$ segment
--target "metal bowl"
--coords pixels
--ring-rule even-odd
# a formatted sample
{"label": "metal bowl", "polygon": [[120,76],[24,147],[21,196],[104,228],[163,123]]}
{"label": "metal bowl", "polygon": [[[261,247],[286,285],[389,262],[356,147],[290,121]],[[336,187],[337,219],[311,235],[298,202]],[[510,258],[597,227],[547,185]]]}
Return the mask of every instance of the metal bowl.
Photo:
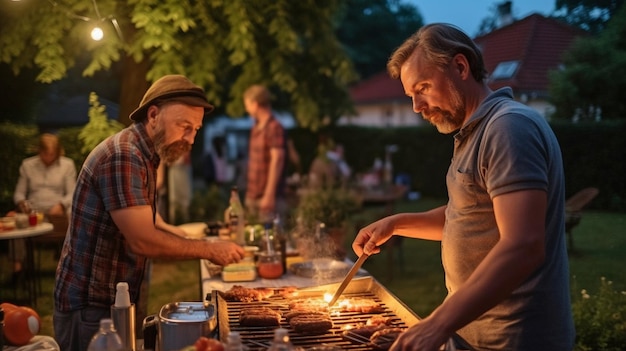
{"label": "metal bowl", "polygon": [[290,265],[290,269],[295,275],[308,278],[322,278],[328,279],[342,277],[347,274],[351,267],[350,265],[344,262],[330,258],[318,258]]}

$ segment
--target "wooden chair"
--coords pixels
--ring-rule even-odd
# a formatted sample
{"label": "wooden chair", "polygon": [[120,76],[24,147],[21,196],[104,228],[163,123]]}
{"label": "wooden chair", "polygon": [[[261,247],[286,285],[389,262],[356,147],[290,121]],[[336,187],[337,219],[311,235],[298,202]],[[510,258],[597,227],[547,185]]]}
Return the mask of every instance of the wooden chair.
{"label": "wooden chair", "polygon": [[599,194],[599,189],[593,187],[589,187],[581,190],[566,200],[565,204],[566,218],[566,222],[565,227],[568,238],[568,250],[573,253],[574,250],[574,244],[572,230],[579,224],[582,217],[582,210]]}

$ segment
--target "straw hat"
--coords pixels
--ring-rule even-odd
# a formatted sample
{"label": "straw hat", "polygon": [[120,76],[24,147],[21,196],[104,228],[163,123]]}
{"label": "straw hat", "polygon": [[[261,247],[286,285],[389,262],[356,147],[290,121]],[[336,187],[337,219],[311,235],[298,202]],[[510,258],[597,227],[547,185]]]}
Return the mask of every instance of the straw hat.
{"label": "straw hat", "polygon": [[146,92],[138,108],[130,114],[129,118],[134,121],[140,121],[146,118],[146,113],[149,106],[167,101],[174,101],[193,106],[204,107],[205,111],[205,116],[215,108],[207,100],[204,90],[190,81],[189,79],[181,75],[167,75],[154,82]]}

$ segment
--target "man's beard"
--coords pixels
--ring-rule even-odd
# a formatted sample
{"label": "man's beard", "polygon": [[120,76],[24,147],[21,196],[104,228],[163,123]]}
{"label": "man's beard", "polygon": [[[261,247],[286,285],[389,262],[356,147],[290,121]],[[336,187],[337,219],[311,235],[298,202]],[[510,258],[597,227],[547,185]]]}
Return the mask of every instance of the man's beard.
{"label": "man's beard", "polygon": [[178,160],[182,156],[189,152],[192,146],[188,143],[184,141],[180,140],[170,144],[165,144],[165,129],[159,129],[155,134],[153,140],[157,154],[160,156],[161,160],[167,164],[171,164]]}
{"label": "man's beard", "polygon": [[450,103],[453,111],[443,110],[439,108],[428,109],[422,112],[423,117],[437,128],[440,133],[444,134],[448,134],[460,129],[463,124],[465,118],[466,112],[463,102],[463,95],[454,85],[451,80],[448,79],[448,90],[450,97]]}

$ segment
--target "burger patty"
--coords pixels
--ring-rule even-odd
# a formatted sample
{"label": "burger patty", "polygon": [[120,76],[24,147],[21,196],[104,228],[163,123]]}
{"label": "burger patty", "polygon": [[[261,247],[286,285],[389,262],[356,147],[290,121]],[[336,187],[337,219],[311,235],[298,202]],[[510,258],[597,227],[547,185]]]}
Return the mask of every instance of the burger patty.
{"label": "burger patty", "polygon": [[252,308],[248,308],[241,310],[239,318],[239,324],[242,326],[258,326],[262,327],[267,326],[279,326],[280,324],[281,314],[277,311],[267,307],[256,307]]}
{"label": "burger patty", "polygon": [[307,314],[301,314],[290,318],[289,323],[293,330],[298,333],[309,334],[322,334],[326,332],[333,327],[333,322],[329,315],[325,315],[314,313]]}

